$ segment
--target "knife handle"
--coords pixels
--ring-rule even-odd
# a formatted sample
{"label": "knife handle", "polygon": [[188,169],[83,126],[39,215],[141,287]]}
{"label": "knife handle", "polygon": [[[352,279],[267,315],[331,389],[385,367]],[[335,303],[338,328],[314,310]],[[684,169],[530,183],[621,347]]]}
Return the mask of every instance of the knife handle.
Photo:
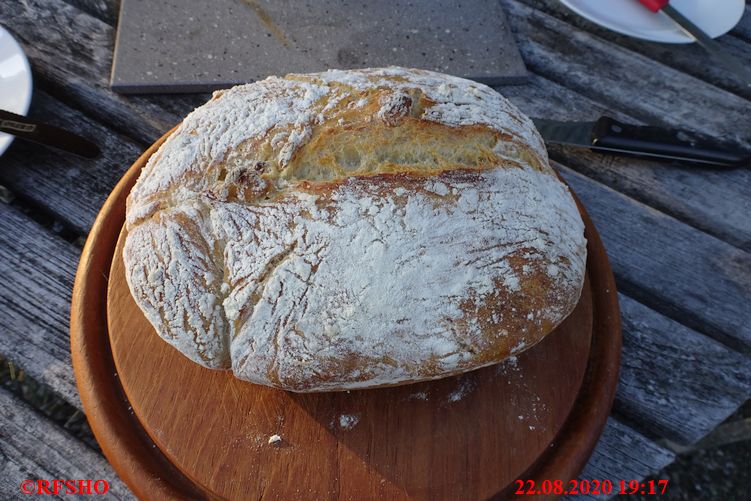
{"label": "knife handle", "polygon": [[87,158],[97,158],[101,153],[97,145],[86,139],[61,128],[39,122],[30,118],[0,109],[0,131],[14,136],[21,139],[52,147]]}
{"label": "knife handle", "polygon": [[631,156],[682,161],[719,166],[736,167],[751,164],[751,157],[749,153],[716,141],[696,138],[683,131],[650,126],[638,126],[625,124],[609,117],[603,116],[596,122],[592,132],[592,149],[619,153]]}
{"label": "knife handle", "polygon": [[653,12],[656,13],[659,11],[669,3],[669,0],[639,0],[642,5],[643,5]]}

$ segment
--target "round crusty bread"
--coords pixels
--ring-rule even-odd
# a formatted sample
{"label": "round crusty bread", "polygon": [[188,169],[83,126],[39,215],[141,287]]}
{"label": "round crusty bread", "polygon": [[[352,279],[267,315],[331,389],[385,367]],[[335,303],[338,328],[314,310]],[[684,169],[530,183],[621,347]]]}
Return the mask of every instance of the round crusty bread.
{"label": "round crusty bread", "polygon": [[583,224],[572,197],[549,166],[544,145],[532,122],[495,91],[481,84],[433,72],[393,67],[277,77],[215,93],[210,101],[192,112],[149,160],[128,199],[124,256],[127,281],[135,300],[159,335],[190,359],[208,368],[231,369],[238,378],[294,391],[322,391],[384,386],[438,378],[493,364],[536,344],[574,309],[583,286],[586,252]]}

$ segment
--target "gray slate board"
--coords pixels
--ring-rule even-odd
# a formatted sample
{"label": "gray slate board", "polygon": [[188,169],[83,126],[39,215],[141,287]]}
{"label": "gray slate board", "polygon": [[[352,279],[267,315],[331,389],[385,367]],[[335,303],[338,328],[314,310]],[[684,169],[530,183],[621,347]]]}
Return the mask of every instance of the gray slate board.
{"label": "gray slate board", "polygon": [[112,89],[120,93],[191,92],[206,91],[261,79],[267,76],[320,71],[330,68],[342,69],[396,65],[430,69],[494,84],[523,82],[527,73],[499,2],[495,0],[416,0],[408,1],[330,0],[325,2],[313,0],[171,0],[156,2],[149,0],[122,0],[111,82]]}

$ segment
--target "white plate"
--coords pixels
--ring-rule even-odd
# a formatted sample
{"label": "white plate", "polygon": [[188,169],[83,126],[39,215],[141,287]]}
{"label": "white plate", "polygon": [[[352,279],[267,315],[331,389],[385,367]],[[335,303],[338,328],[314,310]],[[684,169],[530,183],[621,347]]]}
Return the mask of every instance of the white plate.
{"label": "white plate", "polygon": [[[668,43],[690,43],[695,40],[681,31],[673,21],[663,13],[653,13],[636,0],[559,0],[565,5],[583,17],[612,30],[623,34],[652,41]],[[727,33],[738,23],[744,12],[745,0],[670,0],[672,6],[713,38]]]}
{"label": "white plate", "polygon": [[[24,52],[7,30],[0,26],[0,109],[26,116],[30,105],[32,92],[32,78],[30,66]],[[0,156],[4,152],[13,140],[13,136],[0,132]]]}

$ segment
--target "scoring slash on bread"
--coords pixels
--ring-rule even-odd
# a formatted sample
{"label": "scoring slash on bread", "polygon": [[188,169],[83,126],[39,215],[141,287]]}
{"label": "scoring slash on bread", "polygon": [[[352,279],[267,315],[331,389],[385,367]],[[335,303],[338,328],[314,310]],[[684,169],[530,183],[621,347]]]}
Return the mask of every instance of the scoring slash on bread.
{"label": "scoring slash on bread", "polygon": [[548,164],[545,146],[530,120],[499,94],[483,84],[428,71],[391,67],[277,77],[215,93],[210,101],[190,114],[149,160],[128,199],[126,219],[127,237],[123,253],[127,281],[133,297],[159,335],[190,359],[212,369],[231,369],[237,378],[293,391],[308,392],[386,386],[439,378],[497,363],[538,343],[574,309],[583,287],[586,253],[583,223],[570,193]]}

